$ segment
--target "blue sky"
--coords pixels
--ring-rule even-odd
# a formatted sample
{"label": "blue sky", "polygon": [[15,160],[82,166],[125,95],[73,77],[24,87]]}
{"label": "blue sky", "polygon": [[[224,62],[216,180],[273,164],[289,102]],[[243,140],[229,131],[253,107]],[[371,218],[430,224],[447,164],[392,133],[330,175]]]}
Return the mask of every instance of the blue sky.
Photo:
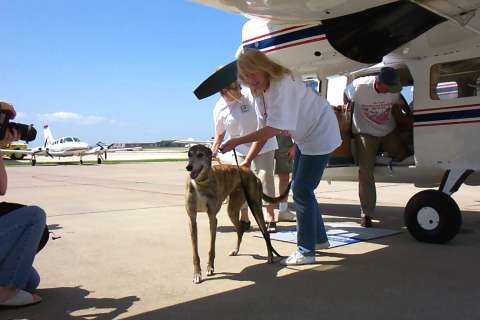
{"label": "blue sky", "polygon": [[40,145],[43,139],[42,126],[48,122],[55,137],[74,135],[88,142],[152,142],[166,139],[191,137],[203,139],[213,136],[212,108],[218,96],[198,101],[191,91],[218,67],[232,60],[241,40],[241,28],[246,19],[241,16],[220,11],[188,1],[154,0],[41,0],[5,0],[0,3],[0,36],[2,47],[0,54],[0,99],[13,103],[19,116],[13,121],[34,124],[39,132],[32,146]]}

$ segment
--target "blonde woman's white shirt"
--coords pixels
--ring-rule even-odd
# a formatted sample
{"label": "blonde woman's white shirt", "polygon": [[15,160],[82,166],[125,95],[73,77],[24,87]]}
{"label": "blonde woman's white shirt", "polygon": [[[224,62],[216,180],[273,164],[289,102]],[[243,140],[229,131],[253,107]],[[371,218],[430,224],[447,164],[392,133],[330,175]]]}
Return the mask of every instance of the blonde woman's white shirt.
{"label": "blonde woman's white shirt", "polygon": [[334,151],[341,143],[340,133],[337,119],[331,107],[325,98],[319,95],[310,88],[298,77],[286,74],[279,80],[270,81],[270,85],[263,95],[255,96],[255,105],[261,121],[263,125],[287,131],[299,148],[302,154],[309,155],[319,155],[328,154]]}
{"label": "blonde woman's white shirt", "polygon": [[[260,128],[259,122],[259,118],[253,105],[250,90],[246,89],[242,89],[242,96],[239,101],[227,102],[222,96],[218,101],[213,110],[213,116],[215,127],[215,134],[220,134],[225,132],[232,138],[240,137],[256,131]],[[269,138],[258,154],[262,154],[271,151],[278,149],[276,138]],[[238,145],[236,148],[237,153],[242,156],[246,156],[251,146],[251,143]]]}
{"label": "blonde woman's white shirt", "polygon": [[354,102],[353,127],[354,133],[364,133],[378,137],[385,136],[394,130],[396,123],[391,111],[393,104],[400,103],[400,94],[396,93],[378,93],[375,89],[374,85],[376,76],[368,76],[356,79],[346,88],[345,93],[348,99]]}

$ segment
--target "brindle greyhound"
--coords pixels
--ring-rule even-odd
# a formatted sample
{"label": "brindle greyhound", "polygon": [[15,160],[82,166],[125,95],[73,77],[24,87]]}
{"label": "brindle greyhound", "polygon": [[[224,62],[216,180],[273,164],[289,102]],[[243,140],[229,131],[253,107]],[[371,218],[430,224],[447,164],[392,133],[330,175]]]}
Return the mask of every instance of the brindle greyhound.
{"label": "brindle greyhound", "polygon": [[[211,165],[212,159],[212,151],[204,145],[193,145],[188,152],[188,164],[186,168],[190,173],[187,177],[185,198],[186,209],[189,219],[190,231],[193,250],[193,258],[194,272],[193,283],[201,283],[201,274],[200,259],[198,253],[197,226],[196,220],[197,212],[207,212],[210,224],[210,234],[211,238],[208,264],[207,269],[207,276],[213,275],[214,271],[215,247],[217,220],[216,216],[219,211],[224,200],[229,196],[228,209],[228,215],[234,226],[237,233],[237,247],[228,254],[234,256],[238,254],[243,234],[243,230],[239,221],[239,211],[246,199],[264,237],[268,253],[268,264],[273,262],[272,252],[280,256],[274,249],[271,244],[262,213],[262,198],[271,203],[277,203],[288,194],[289,188],[277,198],[270,197],[262,193],[262,183],[250,169],[233,165]],[[247,196],[243,191],[246,190]]]}

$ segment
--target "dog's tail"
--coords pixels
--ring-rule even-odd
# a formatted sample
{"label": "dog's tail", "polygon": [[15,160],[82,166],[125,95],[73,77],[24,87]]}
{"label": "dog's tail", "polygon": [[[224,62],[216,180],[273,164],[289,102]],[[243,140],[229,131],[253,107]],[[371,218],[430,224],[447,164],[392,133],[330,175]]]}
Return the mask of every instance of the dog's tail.
{"label": "dog's tail", "polygon": [[279,196],[274,198],[262,193],[262,199],[272,204],[278,203],[282,201],[285,197],[286,198],[290,190],[292,181],[290,181],[285,191]]}

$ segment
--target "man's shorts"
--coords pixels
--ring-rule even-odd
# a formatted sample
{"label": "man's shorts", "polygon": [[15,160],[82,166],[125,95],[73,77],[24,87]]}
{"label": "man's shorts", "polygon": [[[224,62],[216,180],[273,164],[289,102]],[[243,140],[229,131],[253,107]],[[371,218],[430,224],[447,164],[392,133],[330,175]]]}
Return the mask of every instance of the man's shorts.
{"label": "man's shorts", "polygon": [[282,174],[288,174],[292,172],[292,162],[289,161],[288,156],[288,152],[293,144],[291,137],[282,135],[276,136],[279,148],[275,152],[275,175]]}

